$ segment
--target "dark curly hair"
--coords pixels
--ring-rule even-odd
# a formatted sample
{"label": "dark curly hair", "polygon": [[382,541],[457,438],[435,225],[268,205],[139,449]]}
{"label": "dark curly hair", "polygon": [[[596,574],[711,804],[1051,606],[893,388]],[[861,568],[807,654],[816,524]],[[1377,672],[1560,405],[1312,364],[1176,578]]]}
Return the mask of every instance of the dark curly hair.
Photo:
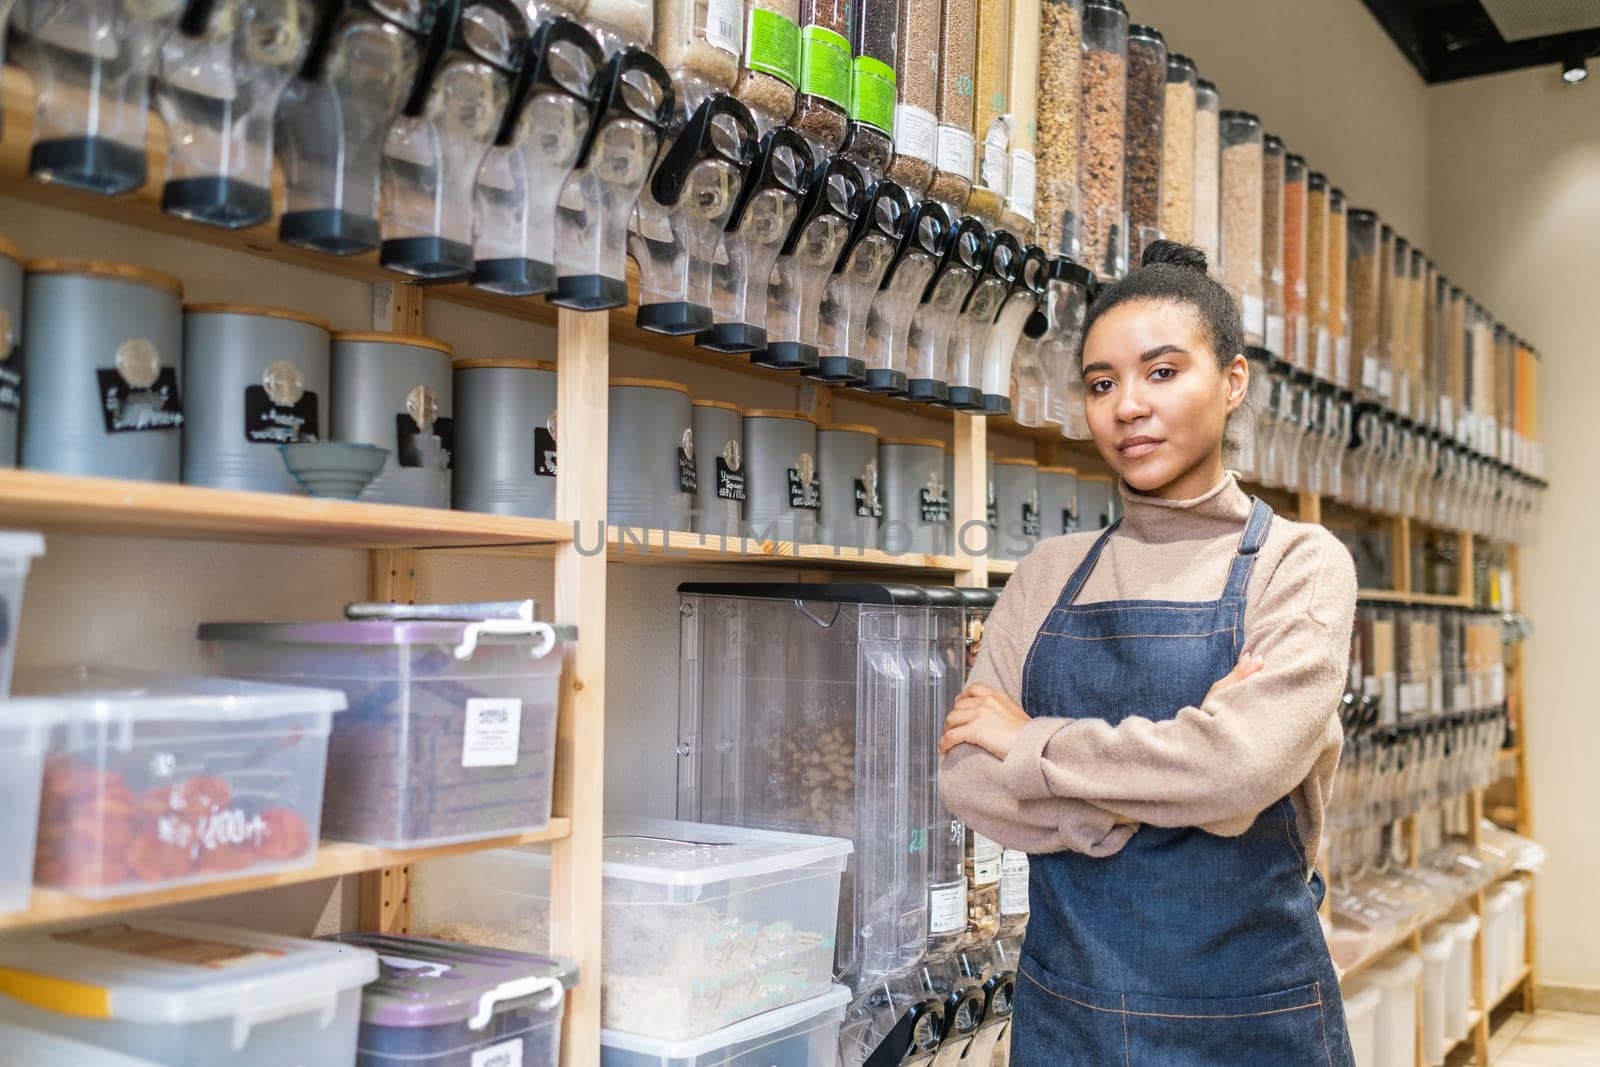
{"label": "dark curly hair", "polygon": [[1187,305],[1193,309],[1222,369],[1226,368],[1245,350],[1239,307],[1224,286],[1207,274],[1207,256],[1199,249],[1170,241],[1159,240],[1150,244],[1144,252],[1140,267],[1100,291],[1089,308],[1079,340],[1077,365],[1082,366],[1083,345],[1097,319],[1119,305],[1136,300],[1160,301]]}

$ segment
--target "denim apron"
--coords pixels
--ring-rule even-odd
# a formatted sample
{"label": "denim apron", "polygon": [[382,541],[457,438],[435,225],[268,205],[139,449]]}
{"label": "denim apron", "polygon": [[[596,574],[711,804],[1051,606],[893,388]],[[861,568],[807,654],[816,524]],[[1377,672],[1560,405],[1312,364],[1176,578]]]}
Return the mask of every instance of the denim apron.
{"label": "denim apron", "polygon": [[[1317,912],[1324,888],[1318,875],[1306,881],[1307,858],[1287,796],[1264,811],[1241,837],[1220,837],[1196,828],[1140,827],[1119,853],[1102,859],[1067,853],[1031,856],[1030,917],[1019,965],[1012,1025],[1012,1067],[1234,1065],[1349,1067],[1352,1061],[1339,988]],[[1203,701],[1213,683],[1232,671],[1242,650],[1246,587],[1273,517],[1269,507],[1256,500],[1220,598],[1211,602],[1119,601],[1077,605],[1075,601],[1116,526],[1104,532],[1066,584],[1028,653],[1023,673],[1023,707],[1034,717],[1100,718],[1114,725],[1133,715],[1161,721]]]}

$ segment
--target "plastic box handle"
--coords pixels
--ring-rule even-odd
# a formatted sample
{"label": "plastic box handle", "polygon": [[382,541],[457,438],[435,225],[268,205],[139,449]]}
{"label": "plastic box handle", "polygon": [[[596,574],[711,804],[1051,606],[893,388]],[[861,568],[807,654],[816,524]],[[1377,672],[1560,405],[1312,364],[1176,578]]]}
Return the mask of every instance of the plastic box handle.
{"label": "plastic box handle", "polygon": [[516,1000],[541,992],[549,992],[549,997],[539,1007],[540,1011],[548,1012],[559,1006],[564,998],[564,988],[559,979],[547,976],[531,976],[502,984],[483,994],[478,1003],[475,1013],[468,1021],[469,1029],[480,1030],[486,1027],[493,1016],[495,1004],[504,1001]]}

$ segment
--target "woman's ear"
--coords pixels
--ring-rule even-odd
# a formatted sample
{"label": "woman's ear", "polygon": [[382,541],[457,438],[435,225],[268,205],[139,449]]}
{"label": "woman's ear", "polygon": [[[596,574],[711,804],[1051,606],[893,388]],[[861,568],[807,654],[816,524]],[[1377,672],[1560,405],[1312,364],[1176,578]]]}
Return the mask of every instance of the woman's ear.
{"label": "woman's ear", "polygon": [[1237,354],[1224,371],[1224,378],[1227,391],[1227,410],[1230,415],[1242,405],[1249,389],[1250,367],[1247,358],[1242,354]]}

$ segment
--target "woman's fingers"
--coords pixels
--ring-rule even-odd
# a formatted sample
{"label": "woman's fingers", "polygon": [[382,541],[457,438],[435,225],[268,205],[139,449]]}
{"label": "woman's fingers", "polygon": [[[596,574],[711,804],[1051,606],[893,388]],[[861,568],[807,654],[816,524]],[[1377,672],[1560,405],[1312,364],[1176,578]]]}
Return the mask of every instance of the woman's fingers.
{"label": "woman's fingers", "polygon": [[1243,654],[1229,673],[1213,684],[1210,691],[1214,693],[1240,683],[1260,672],[1265,666],[1264,660],[1248,652]]}

